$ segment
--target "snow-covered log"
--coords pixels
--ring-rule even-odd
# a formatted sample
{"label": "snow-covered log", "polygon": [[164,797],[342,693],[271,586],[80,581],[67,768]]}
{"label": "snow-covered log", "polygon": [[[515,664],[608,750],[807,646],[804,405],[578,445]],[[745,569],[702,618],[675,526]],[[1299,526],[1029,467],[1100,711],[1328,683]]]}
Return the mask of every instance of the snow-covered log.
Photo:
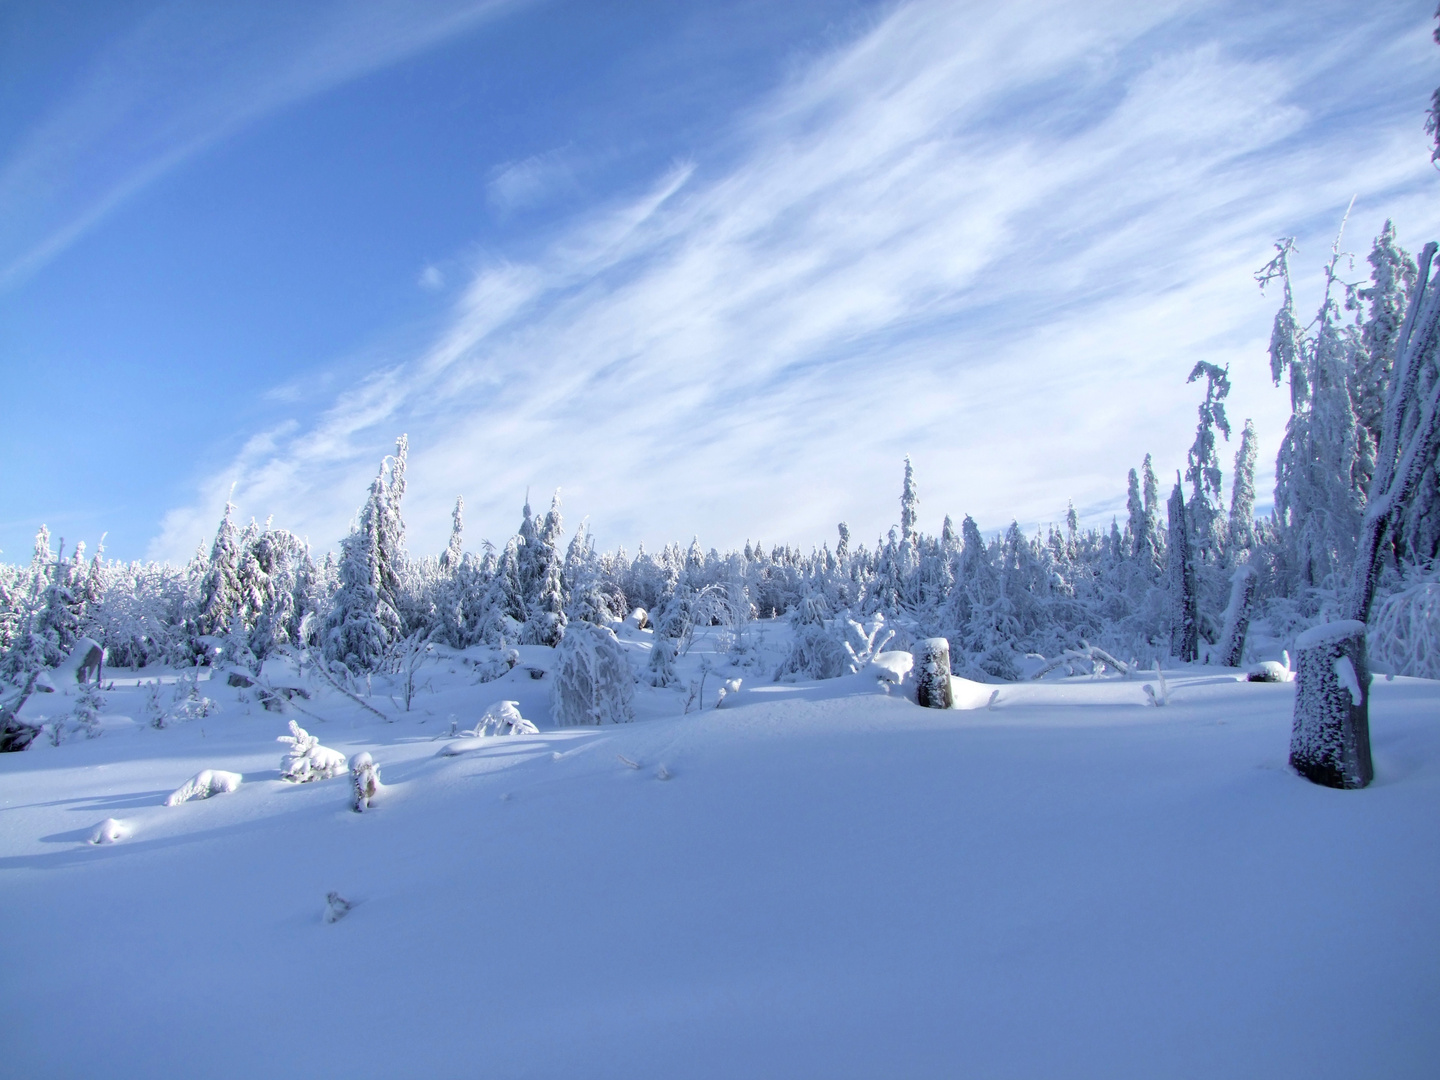
{"label": "snow-covered log", "polygon": [[550,698],[554,722],[560,726],[568,726],[627,722],[634,719],[634,677],[627,659],[614,633],[607,628],[577,621],[557,646]]}
{"label": "snow-covered log", "polygon": [[279,736],[277,740],[290,746],[281,764],[281,779],[297,783],[331,778],[345,771],[348,763],[345,754],[320,745],[318,738],[301,729],[293,719],[289,724],[291,735]]}
{"label": "snow-covered log", "polygon": [[1316,628],[1298,639],[1297,687],[1290,756],[1292,767],[1314,782],[1338,788],[1364,788],[1373,777],[1368,726],[1369,669],[1364,624],[1368,621],[1384,556],[1385,541],[1400,512],[1412,496],[1440,437],[1440,372],[1436,369],[1440,346],[1440,282],[1429,277],[1437,246],[1433,241],[1423,249],[1415,286],[1397,344],[1396,362],[1387,391],[1381,439],[1342,620]]}
{"label": "snow-covered log", "polygon": [[351,773],[353,793],[352,808],[357,812],[363,812],[368,809],[381,787],[379,767],[368,752],[362,752],[354,757],[351,762]]}
{"label": "snow-covered log", "polygon": [[941,637],[922,639],[914,648],[917,703],[923,707],[945,709],[953,708],[949,648],[948,639]]}
{"label": "snow-covered log", "polygon": [[241,785],[243,778],[241,774],[220,770],[207,770],[198,773],[166,798],[165,805],[172,807],[193,799],[205,799],[217,794],[234,792]]}
{"label": "snow-covered log", "polygon": [[1251,616],[1257,576],[1255,570],[1249,564],[1242,564],[1234,570],[1230,599],[1226,611],[1224,628],[1216,657],[1222,666],[1237,667],[1241,664]]}

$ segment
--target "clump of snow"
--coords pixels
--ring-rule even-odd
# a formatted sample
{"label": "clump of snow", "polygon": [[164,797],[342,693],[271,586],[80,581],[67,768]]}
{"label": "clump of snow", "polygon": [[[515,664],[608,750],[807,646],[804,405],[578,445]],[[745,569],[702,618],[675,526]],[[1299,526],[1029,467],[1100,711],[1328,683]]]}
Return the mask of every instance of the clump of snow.
{"label": "clump of snow", "polygon": [[96,826],[91,835],[88,842],[94,845],[112,844],[127,838],[131,835],[132,830],[128,823],[112,818],[106,818]]}
{"label": "clump of snow", "polygon": [[608,628],[577,621],[568,628],[565,636],[556,648],[550,700],[554,722],[560,726],[568,726],[627,722],[634,719],[634,678],[629,663],[615,634]]}
{"label": "clump of snow", "polygon": [[1335,659],[1333,666],[1335,674],[1341,685],[1348,691],[1352,705],[1358,706],[1362,703],[1363,697],[1356,671],[1349,657],[1343,655]]}
{"label": "clump of snow", "polygon": [[344,754],[321,745],[317,737],[310,734],[292,720],[289,724],[291,735],[277,737],[277,741],[287,743],[290,747],[281,763],[281,779],[296,783],[331,778],[346,770],[348,760]]}
{"label": "clump of snow", "polygon": [[649,624],[648,619],[648,614],[645,609],[637,606],[630,613],[624,620],[624,625],[631,629],[638,630],[646,628]]}
{"label": "clump of snow", "polygon": [[351,762],[351,773],[353,792],[352,808],[357,812],[363,812],[368,809],[381,787],[379,767],[368,752],[362,752],[354,757]]}
{"label": "clump of snow", "polygon": [[239,787],[243,779],[241,774],[227,771],[206,769],[198,773],[170,795],[165,802],[165,806],[175,806],[193,799],[205,799],[217,794],[234,792]]}

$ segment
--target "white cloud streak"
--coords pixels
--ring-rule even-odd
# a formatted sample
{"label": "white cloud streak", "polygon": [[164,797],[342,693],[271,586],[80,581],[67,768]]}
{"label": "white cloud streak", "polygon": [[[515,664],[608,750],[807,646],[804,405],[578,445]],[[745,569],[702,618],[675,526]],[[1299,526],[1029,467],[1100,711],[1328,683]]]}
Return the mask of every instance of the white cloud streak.
{"label": "white cloud streak", "polygon": [[39,119],[0,164],[0,290],[26,278],[85,234],[119,205],[195,153],[266,114],[429,48],[517,5],[521,0],[333,0],[301,4],[257,0],[241,5],[161,3],[101,55],[71,94]]}
{"label": "white cloud streak", "polygon": [[737,123],[724,164],[682,163],[640,197],[581,218],[537,257],[480,268],[436,342],[420,356],[379,371],[332,402],[307,428],[267,435],[206,484],[195,504],[168,514],[152,553],[182,557],[212,528],[232,479],[243,511],[270,515],[327,547],[339,537],[395,433],[410,432],[412,549],[443,547],[449,503],[463,492],[474,538],[509,534],[523,489],[564,486],[568,512],[587,516],[604,543],[700,538],[707,544],[828,540],[842,518],[866,538],[895,520],[901,456],[915,456],[929,530],[944,512],[973,514],[984,528],[1060,519],[1068,497],[1095,518],[1122,501],[1125,471],[1152,450],[1162,473],[1183,465],[1198,397],[1183,379],[1198,358],[1232,366],[1232,418],[1254,417],[1270,461],[1285,423],[1285,394],[1270,388],[1264,350],[1275,299],[1259,295],[1250,277],[1278,233],[1300,233],[1306,265],[1321,262],[1324,234],[1358,191],[1350,245],[1367,244],[1388,210],[1415,245],[1440,227],[1419,127],[1429,60],[1421,24],[1329,38],[1328,51],[1268,49],[1267,27],[1225,16],[1198,34],[1194,14],[1156,6],[1031,4],[911,3],[807,68]]}

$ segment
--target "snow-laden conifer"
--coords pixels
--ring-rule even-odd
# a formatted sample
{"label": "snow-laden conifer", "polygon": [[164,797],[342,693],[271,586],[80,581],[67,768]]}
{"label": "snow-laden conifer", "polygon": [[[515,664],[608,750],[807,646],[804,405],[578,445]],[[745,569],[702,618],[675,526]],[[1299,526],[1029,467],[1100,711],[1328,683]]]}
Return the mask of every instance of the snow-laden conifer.
{"label": "snow-laden conifer", "polygon": [[1179,475],[1169,500],[1166,584],[1170,605],[1170,650],[1172,655],[1184,662],[1194,662],[1198,657],[1198,623],[1194,575],[1188,529],[1188,522]]}

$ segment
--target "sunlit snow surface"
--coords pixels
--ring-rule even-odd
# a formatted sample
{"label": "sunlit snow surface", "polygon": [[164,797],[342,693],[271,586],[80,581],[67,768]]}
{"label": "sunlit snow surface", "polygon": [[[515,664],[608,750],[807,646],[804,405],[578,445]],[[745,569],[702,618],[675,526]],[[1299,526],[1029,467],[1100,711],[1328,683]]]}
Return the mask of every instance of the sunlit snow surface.
{"label": "sunlit snow surface", "polygon": [[[0,757],[0,1026],[3,1076],[858,1077],[1433,1077],[1440,1047],[1440,683],[1376,681],[1372,710],[1377,782],[1360,793],[1318,789],[1285,767],[1293,684],[1248,684],[1217,670],[1166,671],[1170,705],[1149,707],[1142,677],[1010,685],[957,688],[961,711],[924,711],[867,675],[819,683],[773,684],[752,670],[722,708],[681,716],[685,692],[637,687],[638,723],[601,729],[550,728],[544,649],[523,649],[520,667],[480,686],[456,657],[433,662],[409,714],[376,683],[372,702],[397,719],[388,724],[311,682],[310,715],[269,713],[217,679],[201,685],[222,711],[157,732],[141,724],[142,687],[109,690],[107,733]],[[369,814],[351,813],[348,777],[291,785],[278,777],[290,717],[342,754],[373,753],[385,785]],[[479,740],[462,755],[443,755],[452,716],[465,729],[499,700],[514,700],[541,733]],[[238,791],[169,808],[164,797],[203,768],[244,774]],[[323,921],[331,890],[354,905],[337,923]],[[113,843],[90,843],[106,818],[121,823]],[[689,679],[704,644],[678,665]]]}

